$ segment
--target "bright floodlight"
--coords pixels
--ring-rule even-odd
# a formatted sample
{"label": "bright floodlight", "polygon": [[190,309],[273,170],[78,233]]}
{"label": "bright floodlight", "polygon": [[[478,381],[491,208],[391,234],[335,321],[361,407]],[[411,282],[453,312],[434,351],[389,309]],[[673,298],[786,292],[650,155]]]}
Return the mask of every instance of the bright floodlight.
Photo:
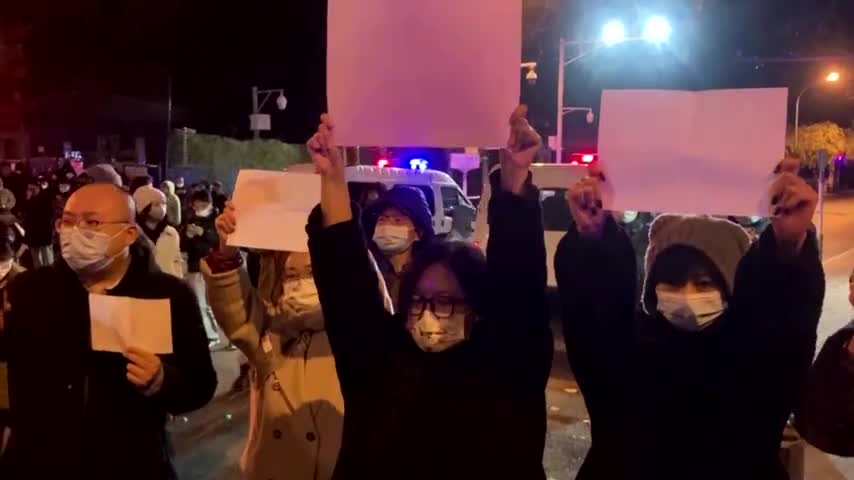
{"label": "bright floodlight", "polygon": [[666,18],[659,16],[653,16],[648,19],[644,27],[642,37],[647,41],[656,44],[662,44],[667,42],[672,32],[671,26],[669,22]]}
{"label": "bright floodlight", "polygon": [[839,81],[840,77],[840,75],[838,72],[834,71],[834,72],[829,73],[826,78],[826,81],[831,82],[835,82]]}
{"label": "bright floodlight", "polygon": [[622,42],[626,39],[626,30],[624,24],[618,20],[612,20],[605,24],[602,31],[602,41],[607,46],[612,46]]}

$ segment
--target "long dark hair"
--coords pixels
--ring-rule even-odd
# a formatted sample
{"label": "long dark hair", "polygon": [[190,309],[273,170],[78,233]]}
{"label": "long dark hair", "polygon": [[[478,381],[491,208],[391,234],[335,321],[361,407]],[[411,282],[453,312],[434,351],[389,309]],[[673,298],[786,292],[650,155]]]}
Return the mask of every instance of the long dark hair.
{"label": "long dark hair", "polygon": [[408,316],[412,300],[416,290],[417,283],[426,270],[433,265],[441,263],[447,267],[455,276],[461,287],[467,303],[475,315],[481,316],[486,312],[487,298],[487,266],[485,257],[481,251],[466,243],[460,242],[435,241],[424,244],[416,254],[411,264],[401,280],[398,302],[404,318]]}

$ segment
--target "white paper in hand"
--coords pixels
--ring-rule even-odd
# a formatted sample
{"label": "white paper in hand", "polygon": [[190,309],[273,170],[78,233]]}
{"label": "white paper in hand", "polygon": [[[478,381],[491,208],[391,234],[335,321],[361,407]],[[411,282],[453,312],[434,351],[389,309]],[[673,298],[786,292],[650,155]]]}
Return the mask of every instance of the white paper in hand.
{"label": "white paper in hand", "polygon": [[784,156],[788,90],[783,88],[702,91],[698,92],[651,90],[615,90],[603,92],[599,141],[599,153],[613,190],[613,199],[606,199],[606,209],[675,213],[750,216],[769,216],[767,195],[774,168]]}
{"label": "white paper in hand", "polygon": [[506,144],[508,116],[519,103],[522,11],[520,0],[328,0],[327,92],[329,111],[336,120],[337,143],[348,146],[369,146],[498,147]]}
{"label": "white paper in hand", "polygon": [[141,299],[126,297],[90,294],[89,302],[92,350],[125,353],[129,347],[136,347],[155,354],[169,354],[173,352],[170,299]]}
{"label": "white paper in hand", "polygon": [[312,173],[295,173],[279,171],[241,170],[238,175],[233,198],[237,219],[236,232],[229,236],[228,244],[232,246],[278,251],[308,252],[308,241],[305,229],[308,217],[311,211],[320,201],[320,176]]}

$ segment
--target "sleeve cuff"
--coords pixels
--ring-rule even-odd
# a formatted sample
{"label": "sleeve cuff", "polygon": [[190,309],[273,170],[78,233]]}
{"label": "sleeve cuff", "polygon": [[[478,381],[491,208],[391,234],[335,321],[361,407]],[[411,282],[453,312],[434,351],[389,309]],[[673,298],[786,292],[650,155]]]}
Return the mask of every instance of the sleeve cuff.
{"label": "sleeve cuff", "polygon": [[161,389],[163,385],[165,373],[162,364],[158,372],[155,377],[145,391],[143,392],[145,396],[150,397],[158,393]]}

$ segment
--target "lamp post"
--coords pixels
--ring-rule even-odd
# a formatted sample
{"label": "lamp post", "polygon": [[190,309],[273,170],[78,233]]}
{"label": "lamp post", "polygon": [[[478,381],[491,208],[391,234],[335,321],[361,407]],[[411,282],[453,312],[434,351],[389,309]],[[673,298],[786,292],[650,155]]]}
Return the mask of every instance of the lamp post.
{"label": "lamp post", "polygon": [[[558,78],[556,136],[556,163],[561,163],[562,158],[563,130],[563,115],[576,110],[564,108],[565,80],[565,68],[574,63],[588,56],[603,47],[610,47],[628,41],[643,41],[656,45],[661,45],[667,42],[672,32],[672,28],[669,22],[663,16],[651,16],[645,23],[641,37],[629,37],[625,26],[620,20],[612,20],[603,25],[601,39],[597,41],[570,41],[564,38],[560,38],[558,61]],[[567,60],[566,48],[570,46],[577,46],[579,50],[578,54]]]}
{"label": "lamp post", "polygon": [[[800,103],[801,99],[805,93],[814,87],[823,83],[812,83],[808,85],[801,91],[796,100],[796,105],[794,125],[794,144],[796,150],[799,145],[799,117]],[[835,83],[839,81],[841,77],[840,73],[836,71],[831,71],[824,79],[824,83]]]}
{"label": "lamp post", "polygon": [[[277,89],[259,90],[257,86],[252,86],[252,114],[250,117],[250,126],[253,131],[254,139],[259,139],[261,130],[270,130],[270,119],[269,115],[260,113],[266,103],[274,93],[278,93],[276,100],[277,107],[281,112],[287,108],[287,99],[284,95],[284,89]],[[262,94],[264,99],[259,99]]]}

